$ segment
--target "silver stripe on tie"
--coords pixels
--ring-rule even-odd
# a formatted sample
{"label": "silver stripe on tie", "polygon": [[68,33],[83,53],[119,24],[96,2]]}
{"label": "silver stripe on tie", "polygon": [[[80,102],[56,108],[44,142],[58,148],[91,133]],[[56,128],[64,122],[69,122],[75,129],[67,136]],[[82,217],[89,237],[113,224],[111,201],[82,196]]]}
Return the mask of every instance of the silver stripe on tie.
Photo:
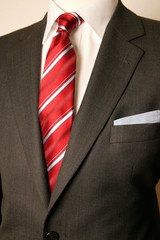
{"label": "silver stripe on tie", "polygon": [[43,110],[58,96],[75,78],[75,74],[71,76],[58,90],[53,94],[51,96],[42,106],[39,110],[39,116]]}
{"label": "silver stripe on tie", "polygon": [[79,26],[81,25],[81,21],[78,15],[74,12],[70,13],[75,16],[77,18]]}
{"label": "silver stripe on tie", "polygon": [[48,172],[57,164],[63,159],[66,151],[64,151],[51,165],[47,168],[47,172]]}
{"label": "silver stripe on tie", "polygon": [[46,136],[43,141],[43,144],[45,144],[45,143],[56,130],[68,119],[73,115],[74,110],[71,110],[68,114],[61,119],[57,124],[52,127],[52,128]]}
{"label": "silver stripe on tie", "polygon": [[54,36],[55,37],[61,34],[61,32],[56,32]]}
{"label": "silver stripe on tie", "polygon": [[42,81],[43,79],[51,70],[63,57],[63,56],[69,52],[73,47],[73,45],[70,46],[61,53],[53,62],[47,69],[43,74],[42,77]]}
{"label": "silver stripe on tie", "polygon": [[65,31],[68,32],[68,30],[62,25],[58,25],[58,28],[60,28]]}

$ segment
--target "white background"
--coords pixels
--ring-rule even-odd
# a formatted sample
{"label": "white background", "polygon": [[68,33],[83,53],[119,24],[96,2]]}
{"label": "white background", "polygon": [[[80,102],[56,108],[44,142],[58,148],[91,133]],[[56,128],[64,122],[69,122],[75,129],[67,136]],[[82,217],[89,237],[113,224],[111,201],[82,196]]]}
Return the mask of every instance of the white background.
{"label": "white background", "polygon": [[[47,10],[48,4],[48,0],[0,0],[0,36],[10,32],[28,25],[33,23],[43,18]],[[122,0],[123,3],[130,9],[136,13],[143,16],[151,18],[160,20],[160,0]]]}

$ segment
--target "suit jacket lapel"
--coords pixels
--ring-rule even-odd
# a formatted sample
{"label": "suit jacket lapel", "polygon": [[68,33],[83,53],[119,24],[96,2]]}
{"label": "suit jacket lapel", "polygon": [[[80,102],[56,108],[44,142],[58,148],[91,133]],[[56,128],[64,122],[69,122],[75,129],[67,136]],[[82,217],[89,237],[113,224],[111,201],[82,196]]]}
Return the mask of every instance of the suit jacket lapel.
{"label": "suit jacket lapel", "polygon": [[108,120],[125,89],[138,63],[143,56],[144,52],[130,43],[130,40],[144,35],[144,30],[138,17],[137,17],[129,11],[119,2],[118,6],[106,30],[94,68],[90,79],[89,84],[78,114],[75,119],[73,125],[69,143],[66,154],[64,158],[54,190],[50,201],[49,212],[57,200],[80,166],[102,130]]}
{"label": "suit jacket lapel", "polygon": [[44,158],[42,141],[41,140],[41,134],[39,125],[38,114],[38,99],[39,93],[40,71],[42,40],[46,19],[34,26],[32,33],[26,29],[26,32],[23,31],[23,35],[20,35],[20,40],[17,45],[14,49],[11,57],[10,58],[11,62],[10,69],[8,73],[9,77],[9,83],[10,91],[13,107],[14,112],[17,124],[19,133],[29,166],[35,183],[36,183],[36,187],[43,202],[47,209],[49,200],[49,191]]}

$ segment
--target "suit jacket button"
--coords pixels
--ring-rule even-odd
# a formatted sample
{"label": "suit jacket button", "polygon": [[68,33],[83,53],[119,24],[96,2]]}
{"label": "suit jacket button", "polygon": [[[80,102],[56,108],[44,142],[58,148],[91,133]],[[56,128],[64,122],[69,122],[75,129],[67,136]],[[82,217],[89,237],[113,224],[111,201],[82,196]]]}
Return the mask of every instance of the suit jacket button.
{"label": "suit jacket button", "polygon": [[49,232],[46,234],[46,239],[44,240],[59,240],[59,234],[57,232],[53,231]]}

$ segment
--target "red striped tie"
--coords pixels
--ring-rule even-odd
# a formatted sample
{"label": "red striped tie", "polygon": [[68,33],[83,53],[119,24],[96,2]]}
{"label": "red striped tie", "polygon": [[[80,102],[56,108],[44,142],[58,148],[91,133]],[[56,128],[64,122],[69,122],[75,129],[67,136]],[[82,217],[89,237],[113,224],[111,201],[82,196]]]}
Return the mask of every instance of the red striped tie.
{"label": "red striped tie", "polygon": [[73,118],[74,90],[75,80],[76,62],[76,58],[74,50],[69,38],[69,35],[71,31],[81,24],[83,20],[75,13],[66,13],[59,16],[57,20],[58,28],[55,36],[53,39],[47,55],[44,70],[42,77],[40,88],[39,103],[39,117],[41,128],[45,156],[48,175],[50,188],[52,193],[53,191],[61,164],[65,154],[70,135]]}

